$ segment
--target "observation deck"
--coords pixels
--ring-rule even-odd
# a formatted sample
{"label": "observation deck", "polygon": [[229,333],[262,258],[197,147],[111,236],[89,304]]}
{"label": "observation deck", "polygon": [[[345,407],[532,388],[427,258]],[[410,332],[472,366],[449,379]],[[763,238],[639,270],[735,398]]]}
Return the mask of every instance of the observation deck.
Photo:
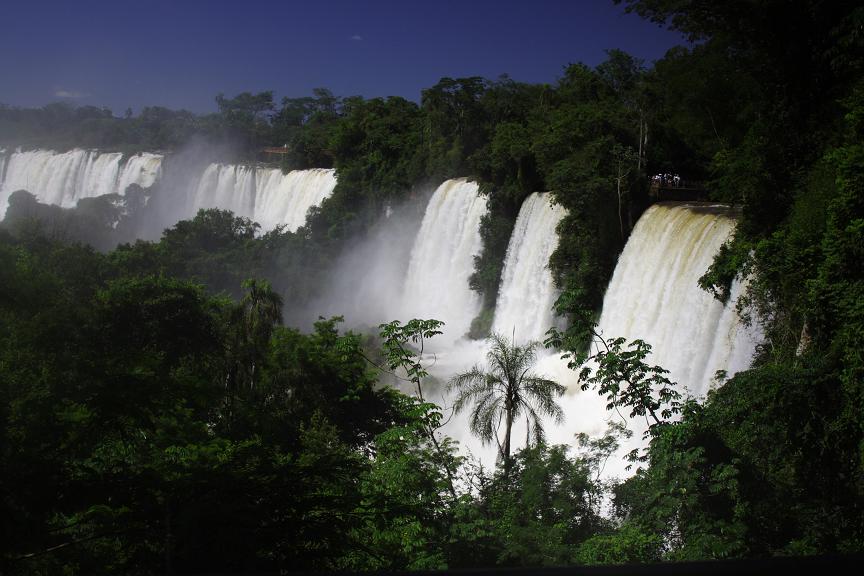
{"label": "observation deck", "polygon": [[652,181],[649,190],[649,196],[651,200],[656,202],[665,201],[680,201],[695,200],[704,201],[708,199],[708,194],[704,181],[696,181],[664,179],[659,180],[655,178]]}

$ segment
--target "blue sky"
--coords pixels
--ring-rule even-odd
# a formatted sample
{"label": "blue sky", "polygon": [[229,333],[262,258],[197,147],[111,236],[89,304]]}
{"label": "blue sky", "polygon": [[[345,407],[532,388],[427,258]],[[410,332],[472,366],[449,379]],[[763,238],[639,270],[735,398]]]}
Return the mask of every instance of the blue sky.
{"label": "blue sky", "polygon": [[418,101],[421,89],[434,85],[441,77],[482,76],[493,79],[505,72],[518,81],[554,83],[567,63],[582,62],[594,66],[604,59],[606,49],[620,48],[651,63],[684,39],[624,11],[610,0],[432,0],[328,0],[284,1],[124,0],[9,0],[0,9],[4,22],[0,43],[3,64],[0,76],[0,103],[18,106],[40,106],[59,99],[82,105],[109,106],[117,115],[127,108],[157,105],[206,112],[215,110],[214,96],[221,91],[230,97],[241,91],[273,90],[277,98],[309,95],[313,87],[327,87],[339,96],[360,95],[367,97],[397,95]]}

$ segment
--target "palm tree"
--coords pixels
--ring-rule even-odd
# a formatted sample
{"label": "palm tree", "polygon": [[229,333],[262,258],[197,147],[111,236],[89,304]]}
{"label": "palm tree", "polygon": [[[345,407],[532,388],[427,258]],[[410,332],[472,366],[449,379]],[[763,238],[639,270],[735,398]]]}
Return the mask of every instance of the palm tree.
{"label": "palm tree", "polygon": [[243,345],[247,358],[248,382],[250,389],[254,387],[256,367],[266,354],[274,327],[283,323],[282,313],[283,301],[280,295],[273,290],[268,281],[248,279],[241,284],[247,291],[240,303]]}
{"label": "palm tree", "polygon": [[[533,341],[521,346],[511,343],[504,335],[493,333],[489,339],[491,347],[487,354],[488,371],[484,371],[475,365],[470,371],[457,375],[449,381],[448,390],[458,389],[459,393],[453,408],[458,414],[473,402],[469,429],[485,444],[495,440],[499,448],[499,454],[507,466],[510,458],[512,426],[515,420],[525,414],[529,437],[532,432],[537,445],[543,441],[542,416],[551,416],[557,424],[563,422],[563,411],[554,400],[565,392],[565,387],[555,382],[529,373],[536,360],[536,352],[539,342]],[[505,425],[503,447],[498,439],[498,431],[503,418]]]}
{"label": "palm tree", "polygon": [[268,281],[249,279],[241,283],[246,292],[239,304],[232,308],[229,318],[231,329],[228,336],[226,349],[227,367],[225,379],[227,417],[229,429],[235,417],[235,401],[244,388],[251,394],[254,390],[259,366],[266,360],[271,338],[275,327],[283,323],[282,309],[283,305],[282,297],[273,290]]}
{"label": "palm tree", "polygon": [[262,280],[248,279],[242,282],[242,287],[247,290],[240,304],[245,332],[248,340],[254,342],[259,345],[268,343],[275,325],[281,325],[283,321],[282,313],[283,301],[281,296],[273,290],[269,282]]}

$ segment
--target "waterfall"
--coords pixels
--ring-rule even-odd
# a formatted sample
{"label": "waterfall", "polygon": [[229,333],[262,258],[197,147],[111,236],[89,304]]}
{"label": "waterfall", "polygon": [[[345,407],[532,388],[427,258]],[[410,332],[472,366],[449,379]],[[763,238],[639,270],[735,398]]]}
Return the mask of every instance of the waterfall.
{"label": "waterfall", "polygon": [[[515,343],[522,345],[531,340],[542,340],[546,331],[556,323],[552,308],[557,295],[548,262],[558,243],[556,227],[566,213],[565,208],[551,204],[551,195],[547,193],[533,193],[523,203],[508,244],[492,329],[510,338],[515,334]],[[476,364],[484,370],[488,344],[484,341],[462,341],[446,354],[438,355],[435,366],[429,371],[441,381],[446,381],[455,374],[466,371]],[[463,448],[488,465],[493,466],[498,452],[493,445],[484,445],[469,432],[470,414],[466,411],[449,419],[445,429],[450,436],[459,441]],[[549,354],[541,347],[537,350],[538,360],[533,372],[564,382],[563,378],[572,378],[572,373],[557,355]],[[514,423],[512,439],[515,448],[521,447],[526,434],[525,421],[521,418]],[[441,395],[440,400],[443,405],[453,405],[454,396]],[[572,433],[560,441],[567,443],[572,442]],[[551,423],[547,425],[547,432],[554,432],[555,426]]]}
{"label": "waterfall", "polygon": [[670,371],[669,378],[697,394],[706,393],[716,371],[722,369],[730,375],[747,367],[754,351],[756,335],[742,325],[734,308],[740,285],[736,285],[735,294],[725,306],[699,287],[697,281],[708,269],[721,246],[733,233],[735,221],[726,207],[694,204],[657,204],[648,209],[640,219],[621,255],[605,296],[599,327],[603,336],[645,340],[653,349],[650,361]]}
{"label": "waterfall", "polygon": [[[110,194],[123,194],[129,185],[136,184],[144,188],[150,187],[162,176],[162,155],[141,152],[124,160],[122,154],[79,149],[61,153],[49,150],[16,151],[11,153],[0,150],[0,217],[5,213],[9,195],[22,188],[35,195],[42,202],[68,208],[75,207],[79,199]],[[182,190],[180,213],[172,211],[172,216],[191,217],[201,208],[216,208],[227,209],[257,221],[265,231],[283,224],[291,232],[303,225],[309,207],[320,205],[333,191],[336,184],[335,170],[326,169],[294,171],[284,175],[281,170],[237,165],[210,164],[192,186],[192,191]]]}
{"label": "waterfall", "polygon": [[139,153],[128,158],[120,171],[117,188],[117,192],[123,194],[130,184],[136,184],[144,188],[149,188],[158,180],[161,174],[161,165],[163,157],[161,155],[149,153]]}
{"label": "waterfall", "polygon": [[548,267],[549,258],[556,248],[558,240],[556,227],[565,214],[564,207],[552,205],[550,194],[533,193],[523,203],[508,245],[492,330],[510,337],[515,336],[516,342],[521,343],[531,340],[542,340],[546,331],[556,323],[552,308],[558,294],[555,288],[551,272]]}
{"label": "waterfall", "polygon": [[[725,306],[697,285],[698,278],[707,271],[719,249],[734,231],[735,221],[729,207],[702,204],[663,203],[650,207],[640,218],[619,258],[611,281],[606,292],[598,328],[605,338],[623,337],[629,340],[642,339],[652,346],[652,354],[646,361],[669,370],[668,378],[694,395],[702,395],[710,388],[716,370],[724,370],[730,375],[748,368],[760,336],[757,329],[744,327],[735,309],[735,302],[744,289],[743,282],[733,284],[731,300]],[[574,433],[585,432],[593,436],[603,435],[609,420],[618,420],[629,411],[611,412],[605,408],[606,401],[594,390],[580,391],[576,375],[556,356],[540,360],[539,366],[555,380],[568,386],[568,393],[560,400],[567,419],[563,427],[550,431],[549,438],[552,443],[571,443]],[[602,475],[628,477],[624,455],[632,449],[645,447],[641,436],[647,425],[643,419],[628,420],[627,425],[634,434],[609,461]]]}
{"label": "waterfall", "polygon": [[[733,306],[745,287],[740,281],[733,284],[731,301],[723,306],[696,284],[735,227],[735,218],[727,207],[702,204],[665,203],[652,206],[639,220],[619,260],[605,296],[599,329],[605,337],[642,338],[654,348],[649,361],[670,370],[669,378],[698,396],[707,392],[718,369],[732,374],[748,367],[760,334],[742,325]],[[478,184],[461,178],[444,182],[432,194],[415,237],[416,220],[396,235],[402,255],[387,275],[374,268],[372,289],[363,291],[355,273],[346,280],[349,291],[363,296],[357,306],[387,314],[380,322],[396,318],[435,318],[445,322],[444,334],[431,341],[436,356],[432,374],[442,382],[483,358],[486,343],[462,340],[481,307],[481,297],[468,286],[481,245],[479,225],[487,210],[486,197],[480,194]],[[194,171],[191,185],[176,186],[180,208],[172,207],[171,217],[189,217],[202,208],[218,207],[255,220],[267,231],[280,224],[293,231],[304,224],[308,208],[319,205],[334,192],[336,171],[321,169],[288,172],[253,166],[210,164],[202,172]],[[4,213],[9,194],[23,188],[44,202],[72,208],[80,198],[122,192],[132,183],[148,187],[161,178],[162,156],[144,153],[124,159],[121,154],[76,149],[68,152],[0,150],[0,208]],[[524,201],[508,246],[492,330],[515,336],[517,342],[540,339],[555,320],[551,309],[557,295],[547,263],[557,244],[556,228],[566,211],[550,203],[549,193],[534,193]],[[601,435],[610,416],[596,391],[579,391],[575,375],[557,355],[541,355],[535,371],[570,387],[562,402],[568,420],[562,428],[548,427],[550,443],[571,443],[575,432]],[[468,432],[463,415],[450,421],[448,432],[479,453],[495,449],[480,448]],[[377,255],[381,244],[393,243],[385,234],[367,253]],[[636,434],[627,449],[639,444],[642,423],[632,423]],[[606,473],[621,472],[623,463],[611,465]],[[354,258],[348,269],[361,265]],[[406,258],[408,270],[400,276]],[[362,317],[368,323],[379,319]]]}
{"label": "waterfall", "polygon": [[153,184],[159,176],[161,169],[162,155],[143,153],[130,157],[124,162],[121,153],[104,153],[93,150],[74,149],[63,153],[48,150],[16,151],[5,157],[0,175],[0,209],[4,215],[9,195],[18,190],[27,190],[43,202],[69,208],[74,207],[79,199],[107,194],[123,194],[130,183],[147,187]]}
{"label": "waterfall", "polygon": [[204,171],[199,181],[187,213],[192,217],[201,209],[217,208],[234,212],[238,216],[253,217],[254,213],[255,189],[255,168],[233,165],[210,164]]}
{"label": "waterfall", "polygon": [[279,170],[258,169],[254,220],[260,223],[265,230],[271,229],[280,224],[285,225],[288,231],[294,231],[304,224],[309,207],[318,206],[331,195],[337,183],[334,169],[319,169],[297,170],[284,174]]}
{"label": "waterfall", "polygon": [[436,338],[438,346],[452,344],[469,330],[472,319],[479,313],[482,302],[480,296],[469,288],[468,280],[474,269],[474,257],[479,254],[482,246],[479,230],[480,222],[487,209],[485,196],[480,195],[477,183],[461,179],[447,180],[436,189],[429,202],[412,249],[402,295],[402,317],[434,318],[446,322],[444,334]]}
{"label": "waterfall", "polygon": [[217,208],[231,210],[237,215],[247,217],[261,224],[263,230],[270,230],[282,224],[290,231],[294,231],[305,223],[308,208],[319,205],[332,194],[336,184],[335,169],[316,169],[292,171],[284,175],[280,169],[220,164],[211,164],[205,169],[189,202],[187,212],[191,217],[201,208]]}

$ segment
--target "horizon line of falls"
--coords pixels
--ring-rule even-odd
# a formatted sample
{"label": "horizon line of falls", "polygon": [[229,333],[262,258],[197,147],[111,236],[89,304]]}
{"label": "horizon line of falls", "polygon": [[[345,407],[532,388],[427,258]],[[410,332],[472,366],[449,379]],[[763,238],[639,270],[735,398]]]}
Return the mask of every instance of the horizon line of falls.
{"label": "horizon line of falls", "polygon": [[111,194],[123,194],[129,185],[136,184],[146,189],[158,180],[161,174],[163,155],[144,152],[126,157],[121,153],[94,150],[74,149],[67,152],[57,152],[50,150],[37,150],[23,151],[19,149],[11,152],[0,151],[0,216],[5,216],[9,195],[22,189],[31,193],[41,202],[68,208],[75,207],[79,199]]}
{"label": "horizon line of falls", "polygon": [[[649,362],[670,370],[669,378],[697,394],[705,394],[717,369],[731,374],[748,367],[760,334],[742,326],[734,307],[743,286],[737,282],[725,307],[696,284],[736,225],[730,210],[720,207],[668,203],[651,206],[638,221],[621,255],[605,295],[599,327],[604,337],[642,338],[654,348]],[[381,319],[435,318],[445,322],[444,333],[429,342],[439,355],[431,371],[442,381],[484,359],[485,343],[462,339],[481,308],[481,298],[467,284],[481,249],[479,226],[488,205],[477,184],[463,178],[443,182],[429,199],[417,234],[411,228],[396,235],[402,256],[391,259],[381,282],[363,292],[354,277],[346,281],[352,294],[364,294],[360,305],[389,314]],[[213,163],[189,174],[191,182],[171,191],[172,216],[188,217],[201,208],[218,207],[258,221],[266,231],[280,224],[293,231],[304,223],[308,209],[328,198],[336,184],[335,170],[294,171],[284,175],[279,169]],[[146,188],[162,177],[162,156],[145,153],[123,159],[123,154],[76,149],[68,152],[0,150],[0,209],[4,215],[9,194],[24,188],[44,202],[72,208],[80,198],[122,192],[132,182]],[[535,193],[525,199],[509,242],[492,328],[521,343],[538,339],[556,322],[551,310],[556,294],[547,262],[557,243],[556,226],[565,209],[550,205],[548,193]],[[568,418],[563,426],[547,428],[550,443],[573,443],[573,433],[602,434],[610,414],[595,390],[579,391],[576,375],[557,355],[540,350],[536,372],[548,375],[571,388],[561,401]],[[479,444],[455,418],[447,431],[472,449]],[[493,446],[480,451],[494,460]],[[636,429],[633,441],[638,443],[641,430]],[[406,247],[413,237],[409,256]]]}
{"label": "horizon line of falls", "polygon": [[187,212],[194,216],[199,209],[216,208],[231,210],[237,215],[247,217],[260,224],[263,230],[270,230],[282,224],[290,232],[295,231],[305,223],[307,212],[312,206],[318,206],[331,195],[337,183],[335,169],[319,169],[295,170],[284,174],[281,169],[239,165],[214,163],[207,166],[187,204]]}

